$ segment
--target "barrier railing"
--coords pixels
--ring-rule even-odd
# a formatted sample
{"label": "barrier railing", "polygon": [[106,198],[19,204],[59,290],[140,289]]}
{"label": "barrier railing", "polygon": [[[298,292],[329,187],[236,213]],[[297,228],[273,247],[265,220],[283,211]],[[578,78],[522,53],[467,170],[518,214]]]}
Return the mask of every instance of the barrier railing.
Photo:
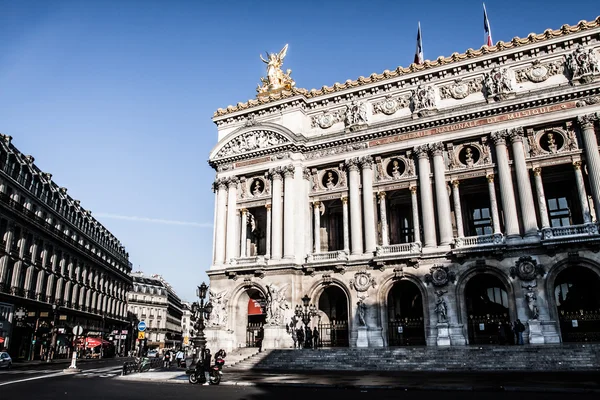
{"label": "barrier railing", "polygon": [[122,369],[122,375],[130,374],[136,372],[145,372],[151,369],[159,368],[162,364],[162,359],[158,358],[145,358],[148,362],[144,363],[144,358],[139,358],[133,361],[128,361],[124,362]]}

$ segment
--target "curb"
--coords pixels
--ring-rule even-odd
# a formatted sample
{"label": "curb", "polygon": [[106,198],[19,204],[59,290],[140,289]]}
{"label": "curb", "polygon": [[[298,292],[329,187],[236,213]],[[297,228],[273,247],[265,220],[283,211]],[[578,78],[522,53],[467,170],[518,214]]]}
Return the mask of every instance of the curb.
{"label": "curb", "polygon": [[[363,385],[341,384],[294,383],[292,382],[286,383],[277,383],[238,381],[222,381],[219,385],[226,386],[257,387],[292,387],[313,388],[317,389],[322,388],[349,389],[364,390],[385,390],[408,391],[447,391],[506,392],[527,392],[550,393],[600,393],[600,389],[586,388],[558,388],[522,386],[478,386],[466,385],[462,386],[452,385],[429,385],[425,387],[420,387],[401,385]],[[123,380],[180,384],[189,384],[187,380],[179,379],[121,379]]]}

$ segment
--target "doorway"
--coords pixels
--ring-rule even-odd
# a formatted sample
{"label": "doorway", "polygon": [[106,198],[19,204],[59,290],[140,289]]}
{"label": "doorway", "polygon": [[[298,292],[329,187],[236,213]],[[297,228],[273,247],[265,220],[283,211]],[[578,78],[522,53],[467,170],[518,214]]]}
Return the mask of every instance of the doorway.
{"label": "doorway", "polygon": [[336,286],[330,286],[323,291],[319,298],[318,309],[322,312],[323,316],[319,321],[319,329],[322,347],[349,347],[348,322],[348,300],[344,291],[340,288]]}
{"label": "doorway", "polygon": [[508,296],[507,289],[500,279],[490,274],[484,273],[471,278],[467,284],[465,290],[468,320],[468,330],[469,344],[501,344],[512,343],[514,339],[510,326],[510,320]]}
{"label": "doorway", "polygon": [[387,303],[388,315],[388,346],[396,346],[425,345],[424,319],[422,294],[416,284],[407,280],[401,280],[393,285],[388,294]]}

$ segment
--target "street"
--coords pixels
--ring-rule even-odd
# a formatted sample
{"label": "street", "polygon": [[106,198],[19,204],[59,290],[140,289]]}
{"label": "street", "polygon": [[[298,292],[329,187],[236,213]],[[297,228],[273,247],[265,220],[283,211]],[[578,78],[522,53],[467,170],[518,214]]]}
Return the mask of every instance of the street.
{"label": "street", "polygon": [[389,390],[326,388],[267,386],[260,387],[246,386],[208,386],[181,384],[126,381],[119,379],[120,363],[108,362],[103,367],[95,363],[82,364],[84,371],[79,374],[70,375],[62,373],[62,369],[55,368],[24,370],[0,371],[0,391],[3,399],[28,399],[95,400],[178,399],[192,399],[196,398],[237,400],[290,399],[322,399],[343,398],[349,400],[395,399],[422,400],[424,396],[458,400],[481,399],[484,395],[487,400],[514,399],[541,400],[562,400],[566,396],[582,399],[597,399],[598,393],[552,393],[487,391],[431,391],[411,390],[407,391]]}

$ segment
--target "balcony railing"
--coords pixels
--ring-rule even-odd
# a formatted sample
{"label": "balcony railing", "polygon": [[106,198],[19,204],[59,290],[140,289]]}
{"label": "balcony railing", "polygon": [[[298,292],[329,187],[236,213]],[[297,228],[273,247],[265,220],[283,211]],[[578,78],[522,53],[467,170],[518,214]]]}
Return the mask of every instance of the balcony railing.
{"label": "balcony railing", "polygon": [[339,261],[343,261],[348,260],[348,256],[346,252],[341,250],[333,251],[318,253],[312,253],[307,256],[307,262],[314,262]]}
{"label": "balcony railing", "polygon": [[560,239],[565,238],[588,238],[596,236],[599,236],[599,231],[598,224],[594,223],[589,223],[587,224],[575,225],[560,227],[554,227],[544,228],[542,231],[542,240],[544,241]]}
{"label": "balcony railing", "polygon": [[233,265],[237,265],[241,266],[246,265],[266,265],[266,260],[264,256],[260,256],[246,257],[241,257],[235,258],[233,259],[231,264]]}
{"label": "balcony railing", "polygon": [[504,242],[504,238],[502,234],[491,234],[491,235],[469,236],[471,237],[455,238],[455,248],[476,247],[481,246],[502,245]]}
{"label": "balcony railing", "polygon": [[421,243],[415,242],[410,243],[395,244],[383,246],[378,246],[376,250],[376,256],[394,255],[403,254],[408,254],[408,255],[421,253]]}

